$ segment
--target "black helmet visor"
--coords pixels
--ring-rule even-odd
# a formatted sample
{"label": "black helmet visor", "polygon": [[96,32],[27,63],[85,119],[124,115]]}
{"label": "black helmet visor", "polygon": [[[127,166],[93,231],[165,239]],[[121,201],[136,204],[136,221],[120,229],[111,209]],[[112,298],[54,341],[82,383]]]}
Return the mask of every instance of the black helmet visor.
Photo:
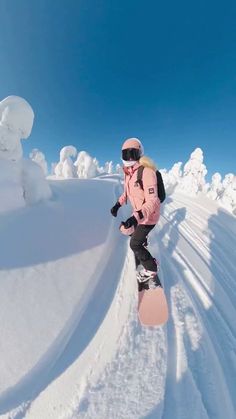
{"label": "black helmet visor", "polygon": [[126,161],[138,161],[140,157],[140,150],[135,148],[129,148],[122,150],[122,159]]}

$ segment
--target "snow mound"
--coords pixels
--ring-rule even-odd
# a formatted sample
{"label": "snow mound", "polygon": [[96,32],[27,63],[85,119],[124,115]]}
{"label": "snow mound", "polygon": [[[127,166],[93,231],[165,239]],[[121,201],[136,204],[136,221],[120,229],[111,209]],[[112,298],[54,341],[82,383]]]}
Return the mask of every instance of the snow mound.
{"label": "snow mound", "polygon": [[[188,418],[190,411],[192,419],[235,418],[235,345],[236,341],[235,314],[235,274],[236,222],[234,217],[204,195],[200,194],[193,198],[182,193],[175,193],[165,201],[159,223],[150,236],[150,252],[160,260],[160,275],[169,304],[169,322],[162,328],[142,328],[137,319],[137,289],[133,255],[128,246],[127,239],[119,234],[119,222],[130,214],[127,207],[121,208],[117,220],[108,215],[108,210],[119,194],[119,181],[109,175],[106,179],[87,180],[51,181],[55,200],[21,211],[14,217],[4,217],[6,228],[1,230],[0,277],[0,316],[2,320],[0,365],[1,375],[0,415],[5,419],[93,419],[142,419],[179,419]],[[13,242],[6,238],[16,236]]]}

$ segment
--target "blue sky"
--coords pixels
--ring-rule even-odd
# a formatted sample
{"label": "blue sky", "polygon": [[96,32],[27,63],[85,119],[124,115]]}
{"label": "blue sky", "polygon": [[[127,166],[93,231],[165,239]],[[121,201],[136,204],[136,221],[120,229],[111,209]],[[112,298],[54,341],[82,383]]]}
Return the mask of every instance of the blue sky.
{"label": "blue sky", "polygon": [[69,0],[65,1],[31,0],[0,0],[0,100],[11,94],[22,96],[32,105],[36,116],[31,138],[23,143],[26,155],[33,148],[38,148],[46,154],[48,161],[57,161],[61,146],[72,144],[80,150],[85,149],[102,163],[111,158],[117,163],[120,158],[120,147],[124,139],[131,136],[137,136],[143,141],[146,153],[155,159],[159,166],[169,168],[177,161],[186,161],[194,148],[198,146],[203,149],[206,164],[211,176],[216,170],[222,173],[235,172],[236,138],[236,1],[202,1],[116,0]]}

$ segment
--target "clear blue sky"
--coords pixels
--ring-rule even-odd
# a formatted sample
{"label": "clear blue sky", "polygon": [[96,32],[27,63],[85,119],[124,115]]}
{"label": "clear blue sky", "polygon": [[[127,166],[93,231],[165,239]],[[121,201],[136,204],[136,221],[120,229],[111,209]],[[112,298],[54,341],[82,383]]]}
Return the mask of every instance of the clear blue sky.
{"label": "clear blue sky", "polygon": [[33,107],[36,117],[31,138],[23,143],[26,154],[33,148],[38,148],[45,153],[49,161],[57,161],[61,146],[72,144],[80,150],[85,149],[102,163],[111,158],[118,163],[120,156],[120,146],[124,138],[137,135],[143,142],[147,153],[162,167],[170,168],[177,161],[185,161],[196,146],[203,148],[206,164],[210,174],[218,170],[222,173],[235,172],[236,162],[236,0],[216,1],[104,0],[0,0],[0,99],[12,94],[24,97]]}

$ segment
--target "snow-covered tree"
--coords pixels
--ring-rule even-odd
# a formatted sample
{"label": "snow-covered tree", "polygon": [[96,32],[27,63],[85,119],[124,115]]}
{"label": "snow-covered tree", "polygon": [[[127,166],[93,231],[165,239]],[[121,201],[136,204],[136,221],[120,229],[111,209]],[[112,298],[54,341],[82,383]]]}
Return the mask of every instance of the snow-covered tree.
{"label": "snow-covered tree", "polygon": [[17,208],[31,203],[35,203],[43,199],[48,199],[51,195],[51,191],[43,172],[39,165],[28,159],[22,159],[23,153],[21,139],[26,139],[30,136],[33,125],[34,117],[34,113],[28,102],[22,98],[15,96],[10,96],[0,102],[0,211],[4,211]]}
{"label": "snow-covered tree", "polygon": [[74,178],[75,176],[75,172],[73,162],[71,158],[67,158],[63,163],[62,172],[62,174],[65,179]]}
{"label": "snow-covered tree", "polygon": [[33,161],[29,159],[25,159],[23,162],[22,173],[22,182],[24,193],[24,198],[27,204],[34,204],[42,200],[48,199],[51,195],[51,191],[42,169],[38,164]]}
{"label": "snow-covered tree", "polygon": [[45,156],[41,151],[37,149],[33,149],[30,154],[30,159],[36,163],[41,167],[43,171],[45,176],[47,176],[48,172],[48,168],[47,163],[45,157]]}
{"label": "snow-covered tree", "polygon": [[180,181],[182,176],[182,172],[181,168],[182,166],[182,162],[178,162],[173,165],[169,172],[166,170],[160,170],[160,171],[162,175],[165,186],[169,194],[173,192],[176,186]]}
{"label": "snow-covered tree", "polygon": [[60,178],[66,178],[64,179],[72,178],[76,177],[76,173],[74,165],[72,158],[75,158],[77,154],[77,151],[75,147],[70,145],[71,146],[66,146],[61,149],[60,152],[60,160],[56,165],[54,168],[55,175]]}
{"label": "snow-covered tree", "polygon": [[75,163],[73,164],[76,168],[78,178],[84,178],[84,179],[88,178],[92,178],[98,175],[99,173],[98,166],[98,162],[97,160],[92,158],[86,151],[82,151],[80,152],[79,152]]}
{"label": "snow-covered tree", "polygon": [[196,195],[198,192],[203,190],[205,185],[205,177],[207,173],[206,167],[203,163],[203,153],[200,148],[196,148],[191,154],[190,158],[187,162],[184,167],[183,175],[180,182],[175,190],[181,190],[186,193],[190,195]]}
{"label": "snow-covered tree", "polygon": [[55,175],[55,169],[57,165],[57,163],[56,162],[52,162],[51,165],[51,175]]}
{"label": "snow-covered tree", "polygon": [[118,163],[116,166],[116,169],[115,170],[117,174],[123,175],[123,170],[122,166]]}
{"label": "snow-covered tree", "polygon": [[213,175],[211,180],[211,184],[208,185],[208,189],[206,192],[208,197],[209,197],[214,200],[216,200],[219,198],[222,191],[223,186],[221,182],[222,177],[221,176],[218,172]]}
{"label": "snow-covered tree", "polygon": [[32,109],[28,102],[22,98],[17,96],[9,96],[0,102],[0,158],[13,161],[17,161],[21,159],[23,155],[23,152],[21,143],[21,139],[26,139],[30,136],[33,125],[34,118],[34,114]]}
{"label": "snow-covered tree", "polygon": [[110,174],[114,173],[113,172],[113,162],[111,161],[109,161],[105,163],[105,165],[104,169],[105,173]]}
{"label": "snow-covered tree", "polygon": [[226,175],[223,181],[220,173],[215,173],[212,177],[211,182],[206,183],[205,178],[207,171],[206,167],[203,163],[203,153],[200,148],[196,148],[191,154],[190,158],[184,166],[183,172],[181,162],[174,164],[170,171],[164,169],[160,170],[162,174],[167,194],[167,195],[171,194],[175,191],[194,196],[200,192],[202,192],[212,199],[217,201],[222,206],[232,213],[236,215],[236,177],[234,174],[230,173]]}
{"label": "snow-covered tree", "polygon": [[236,208],[236,176],[231,173],[226,175],[222,183],[223,190],[222,191],[220,195],[219,202],[222,206],[235,214]]}

